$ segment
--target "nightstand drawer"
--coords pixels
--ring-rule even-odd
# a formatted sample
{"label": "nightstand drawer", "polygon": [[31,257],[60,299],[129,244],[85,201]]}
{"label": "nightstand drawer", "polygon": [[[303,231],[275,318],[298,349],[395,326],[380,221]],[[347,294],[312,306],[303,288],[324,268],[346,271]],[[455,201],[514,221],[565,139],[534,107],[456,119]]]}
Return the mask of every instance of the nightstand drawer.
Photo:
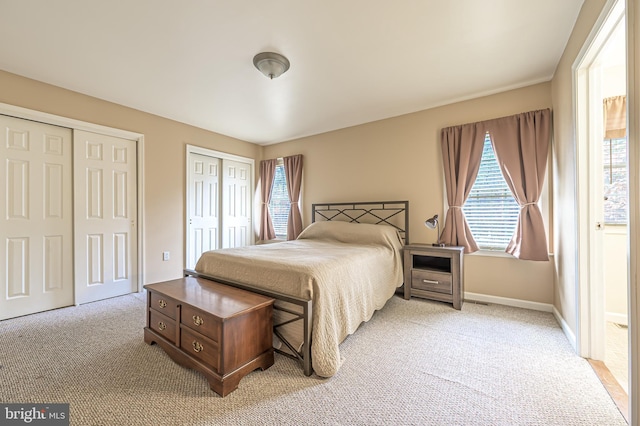
{"label": "nightstand drawer", "polygon": [[448,294],[452,294],[452,279],[451,274],[433,271],[417,269],[413,269],[411,272],[412,281],[411,282],[411,287],[416,289],[441,293]]}

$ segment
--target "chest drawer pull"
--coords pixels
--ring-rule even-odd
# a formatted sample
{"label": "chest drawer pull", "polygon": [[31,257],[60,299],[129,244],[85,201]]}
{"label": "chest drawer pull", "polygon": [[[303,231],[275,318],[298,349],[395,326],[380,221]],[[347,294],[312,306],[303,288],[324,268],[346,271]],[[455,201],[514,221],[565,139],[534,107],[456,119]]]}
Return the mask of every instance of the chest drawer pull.
{"label": "chest drawer pull", "polygon": [[160,321],[158,324],[158,329],[162,331],[166,329],[166,324],[164,322]]}
{"label": "chest drawer pull", "polygon": [[204,322],[204,321],[200,316],[196,315],[195,314],[192,318],[195,325],[198,326],[202,325]]}
{"label": "chest drawer pull", "polygon": [[194,352],[201,352],[204,348],[202,344],[197,341],[194,340],[192,344]]}
{"label": "chest drawer pull", "polygon": [[165,308],[167,305],[166,301],[162,299],[160,299],[158,303],[160,307],[161,308]]}
{"label": "chest drawer pull", "polygon": [[426,279],[422,279],[423,283],[428,284],[436,285],[439,284],[439,281],[430,280]]}

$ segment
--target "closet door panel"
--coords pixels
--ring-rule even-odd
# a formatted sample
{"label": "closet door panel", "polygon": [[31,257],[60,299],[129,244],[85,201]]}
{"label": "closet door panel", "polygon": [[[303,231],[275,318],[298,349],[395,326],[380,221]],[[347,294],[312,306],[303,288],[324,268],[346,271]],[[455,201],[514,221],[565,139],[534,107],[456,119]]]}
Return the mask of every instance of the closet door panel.
{"label": "closet door panel", "polygon": [[136,190],[137,186],[136,169],[137,158],[135,141],[83,131],[75,130],[74,137],[75,249],[76,300],[79,304],[130,293],[137,290],[137,215]]}
{"label": "closet door panel", "polygon": [[4,262],[0,278],[0,320],[61,307],[73,304],[73,251],[72,178],[72,133],[70,129],[0,115],[0,162],[4,165],[0,177],[0,186],[6,195],[0,198],[0,242],[0,257]]}
{"label": "closet door panel", "polygon": [[252,194],[251,185],[251,165],[244,163],[225,159],[223,162],[224,175],[222,180],[223,186],[223,215],[222,219],[223,231],[223,248],[232,247],[241,247],[251,244],[252,226],[251,201]]}
{"label": "closet door panel", "polygon": [[220,201],[219,197],[220,177],[220,159],[190,152],[188,166],[188,184],[187,229],[188,239],[187,244],[186,267],[192,269],[203,252],[220,248],[219,217]]}

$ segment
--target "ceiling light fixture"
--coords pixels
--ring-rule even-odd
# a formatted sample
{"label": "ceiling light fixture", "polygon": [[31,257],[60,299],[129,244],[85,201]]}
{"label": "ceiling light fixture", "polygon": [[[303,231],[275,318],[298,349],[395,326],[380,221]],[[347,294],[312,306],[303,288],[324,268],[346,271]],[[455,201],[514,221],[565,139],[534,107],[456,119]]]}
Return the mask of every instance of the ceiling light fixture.
{"label": "ceiling light fixture", "polygon": [[271,52],[263,52],[254,56],[253,61],[255,67],[265,75],[271,79],[277,78],[289,69],[290,65],[289,60],[285,57],[277,53]]}

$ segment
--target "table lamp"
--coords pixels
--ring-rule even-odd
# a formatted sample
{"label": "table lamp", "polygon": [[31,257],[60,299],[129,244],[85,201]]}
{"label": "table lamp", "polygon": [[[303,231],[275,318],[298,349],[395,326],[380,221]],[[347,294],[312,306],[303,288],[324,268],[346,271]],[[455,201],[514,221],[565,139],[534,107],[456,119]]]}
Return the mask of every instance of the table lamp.
{"label": "table lamp", "polygon": [[444,243],[440,243],[440,233],[439,216],[440,215],[436,214],[434,216],[428,219],[424,223],[427,228],[432,229],[436,229],[437,227],[437,239],[436,243],[433,243],[432,246],[440,247],[444,247],[445,245]]}

